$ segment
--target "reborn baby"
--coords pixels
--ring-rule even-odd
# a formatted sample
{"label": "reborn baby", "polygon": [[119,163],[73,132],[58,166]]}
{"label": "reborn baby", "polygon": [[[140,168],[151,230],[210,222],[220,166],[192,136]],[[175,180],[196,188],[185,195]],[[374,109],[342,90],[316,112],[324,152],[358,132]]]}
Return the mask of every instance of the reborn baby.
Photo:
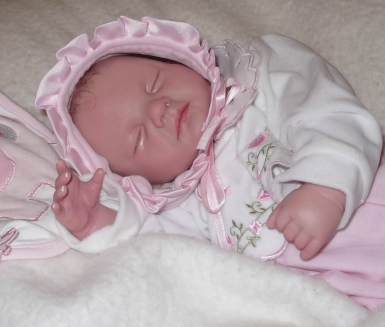
{"label": "reborn baby", "polygon": [[[99,26],[92,41],[82,34],[57,53],[58,62],[41,81],[36,100],[36,106],[47,111],[55,136],[42,139],[38,147],[40,160],[43,146],[50,154],[46,170],[38,167],[33,171],[37,180],[39,201],[54,203],[29,221],[8,220],[0,231],[7,244],[6,258],[13,258],[20,243],[39,234],[39,242],[45,239],[47,230],[54,237],[44,248],[52,249],[53,242],[62,246],[49,254],[56,255],[69,247],[88,253],[97,253],[137,234],[160,232],[188,235],[230,249],[316,275],[371,309],[385,302],[384,272],[377,268],[385,266],[384,241],[383,234],[385,230],[383,182],[385,175],[384,167],[380,166],[372,189],[369,193],[378,166],[382,144],[380,129],[375,119],[360,103],[350,86],[338,71],[312,50],[295,40],[279,35],[268,35],[254,39],[247,52],[229,40],[209,50],[205,41],[201,42],[198,32],[189,24],[144,18],[140,22],[122,16],[118,21]],[[57,163],[58,176],[54,182],[54,165],[58,156],[63,159]],[[47,180],[56,184],[54,195]],[[42,181],[41,175],[49,170],[49,176]]]}
{"label": "reborn baby", "polygon": [[[122,176],[139,175],[144,177],[152,184],[162,184],[173,180],[184,171],[188,170],[198,153],[197,147],[208,112],[210,101],[210,85],[201,75],[182,65],[158,61],[151,59],[128,56],[109,57],[97,63],[81,80],[73,95],[70,110],[74,123],[86,140],[97,153],[106,158],[112,171]],[[271,214],[267,222],[267,227],[276,228],[284,234],[286,239],[302,250],[301,257],[306,260],[314,256],[319,250],[333,235],[341,220],[345,205],[345,195],[340,191],[318,185],[306,183],[289,194]],[[81,182],[66,169],[64,162],[59,162],[58,167],[57,191],[54,197],[54,211],[59,221],[77,237],[82,239],[95,229],[113,223],[116,213],[98,203],[99,193],[102,185],[101,172],[88,182]]]}
{"label": "reborn baby", "polygon": [[[213,65],[207,64],[204,73],[198,71],[190,61],[182,62],[184,50],[174,51],[172,56],[153,48],[148,51],[126,51],[122,53],[154,55],[184,63],[169,63],[140,56],[119,56],[122,52],[109,50],[107,58],[99,57],[88,72],[84,69],[78,85],[73,87],[72,103],[63,109],[70,111],[73,122],[91,148],[109,163],[103,168],[109,177],[112,172],[124,178],[118,182],[125,188],[125,178],[132,182],[125,191],[153,213],[146,221],[155,220],[161,228],[142,228],[142,232],[166,231],[210,240],[224,248],[229,248],[315,275],[371,309],[384,302],[385,287],[380,281],[385,273],[377,270],[385,262],[383,234],[385,221],[383,182],[385,171],[381,166],[368,201],[355,211],[366,197],[379,161],[382,139],[377,122],[362,106],[343,77],[321,57],[300,43],[276,34],[253,39],[248,53],[229,42],[214,49],[221,76],[212,80]],[[116,211],[107,208],[97,201],[105,172],[98,169],[89,182],[81,182],[62,160],[56,166],[59,174],[56,184],[54,211],[59,221],[77,237],[86,240],[96,232],[117,224]],[[152,183],[151,189],[135,189],[133,178]],[[206,163],[203,174],[197,172],[199,163]],[[184,199],[169,206],[168,200]],[[191,182],[199,180],[199,184],[190,188]],[[183,191],[186,184],[188,197]]]}

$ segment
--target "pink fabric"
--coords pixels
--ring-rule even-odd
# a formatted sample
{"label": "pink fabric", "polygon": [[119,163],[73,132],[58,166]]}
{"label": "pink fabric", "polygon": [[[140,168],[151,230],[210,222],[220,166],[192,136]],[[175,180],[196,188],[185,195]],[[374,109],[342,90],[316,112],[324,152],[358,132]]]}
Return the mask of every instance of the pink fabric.
{"label": "pink fabric", "polygon": [[315,258],[306,262],[301,260],[298,251],[293,244],[289,244],[284,254],[276,260],[277,263],[309,274],[325,281],[339,291],[352,297],[358,302],[372,310],[385,302],[385,184],[385,165],[381,165],[377,173],[371,191],[365,203],[357,209],[348,226],[343,230],[338,232],[328,245]]}
{"label": "pink fabric", "polygon": [[48,242],[40,244],[30,245],[17,245],[12,247],[8,254],[0,255],[0,260],[9,260],[32,259],[43,259],[52,257],[57,256],[65,252],[70,249],[69,245],[67,243],[64,239],[60,238],[53,241]]}
{"label": "pink fabric", "polygon": [[0,92],[0,107],[4,108],[21,122],[27,126],[30,129],[40,136],[49,143],[55,143],[55,138],[53,134],[46,126],[41,123],[34,117],[24,109],[20,107],[12,101],[6,96]]}

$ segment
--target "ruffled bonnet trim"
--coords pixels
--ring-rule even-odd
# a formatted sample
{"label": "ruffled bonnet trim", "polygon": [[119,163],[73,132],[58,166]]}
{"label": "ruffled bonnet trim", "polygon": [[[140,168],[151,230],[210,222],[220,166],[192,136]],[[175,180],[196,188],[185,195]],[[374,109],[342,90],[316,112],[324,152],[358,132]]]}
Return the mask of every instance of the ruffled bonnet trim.
{"label": "ruffled bonnet trim", "polygon": [[[154,213],[160,210],[175,207],[185,200],[196,188],[207,210],[214,213],[219,211],[224,202],[224,191],[215,168],[213,146],[215,140],[228,128],[236,123],[242,115],[243,111],[256,95],[257,71],[251,67],[252,57],[239,46],[227,40],[222,45],[209,49],[206,41],[200,41],[200,36],[197,30],[187,23],[161,20],[146,17],[139,21],[125,17],[121,17],[116,21],[99,26],[95,29],[94,38],[90,41],[87,35],[83,34],[74,39],[57,53],[58,62],[43,78],[39,86],[36,99],[36,108],[45,109],[50,120],[57,140],[58,150],[65,161],[80,175],[92,173],[98,168],[103,168],[108,175],[122,185],[127,194],[139,201],[148,211]],[[159,189],[154,189],[146,179],[140,176],[119,176],[111,172],[107,160],[96,153],[85,140],[73,123],[68,110],[71,96],[79,80],[94,63],[109,56],[123,53],[132,53],[156,56],[177,61],[196,71],[211,83],[212,94],[210,107],[207,119],[202,129],[203,134],[198,145],[199,152],[190,169],[177,177],[174,182]]]}

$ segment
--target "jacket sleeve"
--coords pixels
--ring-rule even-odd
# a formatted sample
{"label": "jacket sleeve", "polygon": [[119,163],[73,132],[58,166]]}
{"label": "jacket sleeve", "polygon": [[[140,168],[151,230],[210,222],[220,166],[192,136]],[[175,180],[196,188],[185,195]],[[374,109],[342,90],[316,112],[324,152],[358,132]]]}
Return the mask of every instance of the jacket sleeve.
{"label": "jacket sleeve", "polygon": [[[61,234],[70,247],[79,251],[92,254],[101,252],[137,235],[148,217],[149,213],[141,207],[141,205],[127,195],[121,186],[106,175],[103,184],[103,189],[100,196],[100,203],[117,211],[117,215],[114,224],[106,226],[101,229],[96,231],[81,241],[76,238],[66,229],[56,221]],[[81,180],[87,180],[91,178],[92,174],[81,176]]]}
{"label": "jacket sleeve", "polygon": [[[382,144],[381,130],[374,116],[362,106],[348,83],[338,71],[323,58],[305,45],[288,37],[274,34],[252,40],[250,52],[254,54],[254,65],[259,70],[258,94],[254,105],[265,114],[267,131],[278,141],[279,146],[275,147],[271,154],[266,171],[267,177],[262,179],[267,185],[263,185],[274,196],[276,201],[280,201],[291,191],[304,182],[314,183],[343,191],[346,195],[346,208],[340,226],[344,226],[357,206],[364,201],[370,189],[375,172],[378,166]],[[273,152],[281,151],[282,155]]]}

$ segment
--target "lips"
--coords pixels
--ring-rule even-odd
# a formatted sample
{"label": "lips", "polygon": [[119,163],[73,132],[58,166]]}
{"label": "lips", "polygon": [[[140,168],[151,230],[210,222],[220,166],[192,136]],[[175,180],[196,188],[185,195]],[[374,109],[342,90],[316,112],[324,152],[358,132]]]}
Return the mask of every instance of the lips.
{"label": "lips", "polygon": [[188,116],[189,103],[186,104],[186,105],[178,109],[177,114],[177,116],[175,120],[177,135],[177,139],[179,139],[179,137],[186,123]]}

